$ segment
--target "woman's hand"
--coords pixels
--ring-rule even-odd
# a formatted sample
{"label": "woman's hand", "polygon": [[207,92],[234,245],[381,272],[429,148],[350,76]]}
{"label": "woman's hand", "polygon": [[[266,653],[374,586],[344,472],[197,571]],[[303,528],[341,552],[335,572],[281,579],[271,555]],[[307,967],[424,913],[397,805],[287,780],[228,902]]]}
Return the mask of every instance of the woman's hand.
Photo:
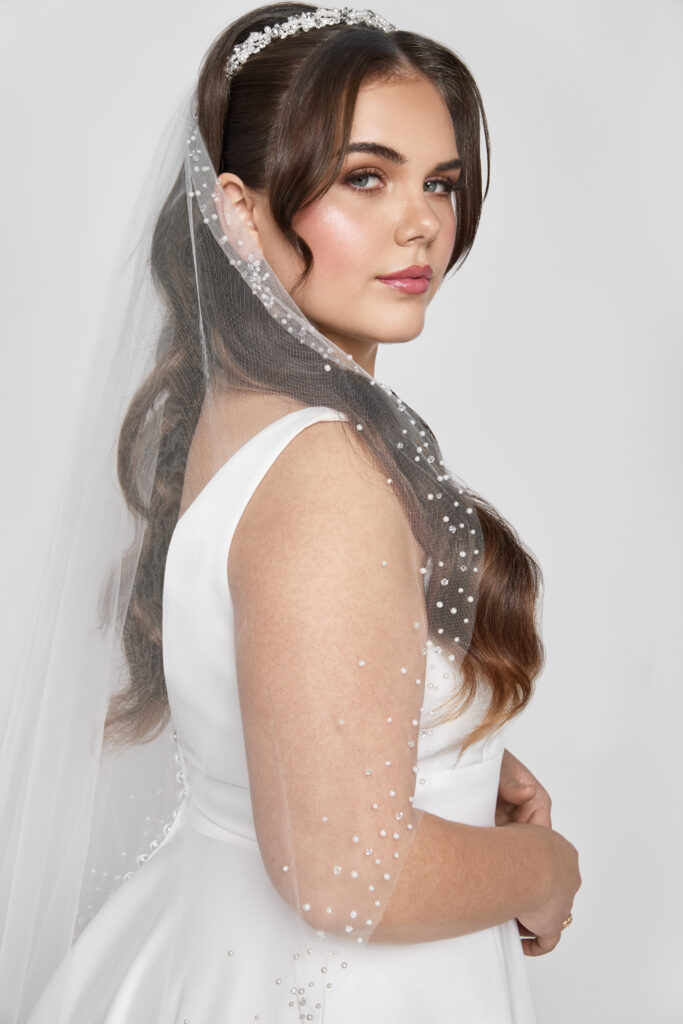
{"label": "woman's hand", "polygon": [[[496,825],[504,825],[514,822],[538,825],[552,829],[550,812],[551,808],[551,796],[526,766],[505,749],[502,760],[495,818]],[[520,936],[524,938],[523,949],[526,955],[542,955],[552,950],[560,941],[560,932],[550,928],[550,934],[537,935],[518,920],[517,923]]]}
{"label": "woman's hand", "polygon": [[[520,936],[525,937],[522,946],[526,956],[539,956],[550,952],[560,941],[564,923],[571,913],[575,896],[582,882],[578,862],[578,853],[575,847],[559,833],[550,828],[524,824],[524,829],[537,829],[539,839],[547,854],[546,868],[540,871],[540,898],[527,909],[523,908],[518,914],[517,923]],[[522,825],[514,822],[506,828],[519,829]]]}
{"label": "woman's hand", "polygon": [[517,822],[551,827],[551,799],[549,794],[526,766],[505,749],[503,754],[495,815],[495,825],[502,825]]}

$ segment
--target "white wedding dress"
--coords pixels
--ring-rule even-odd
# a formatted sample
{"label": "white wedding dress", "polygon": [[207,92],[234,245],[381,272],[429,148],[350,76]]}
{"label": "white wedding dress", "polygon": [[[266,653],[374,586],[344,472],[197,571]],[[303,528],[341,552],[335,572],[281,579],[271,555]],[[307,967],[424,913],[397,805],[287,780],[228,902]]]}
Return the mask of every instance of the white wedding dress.
{"label": "white wedding dress", "polygon": [[[163,599],[164,667],[173,722],[189,773],[188,796],[167,838],[105,904],[80,935],[29,1018],[30,1024],[291,1024],[301,1020],[337,1024],[534,1024],[535,1018],[523,951],[515,920],[457,938],[412,944],[367,943],[362,949],[346,938],[320,940],[275,890],[264,867],[255,835],[234,660],[234,640],[225,565],[231,538],[244,508],[263,476],[286,445],[310,423],[347,417],[322,406],[293,411],[261,430],[220,468],[180,519],[173,534],[166,563]],[[485,826],[493,826],[503,742],[502,730],[471,746],[454,769],[453,745],[463,738],[482,709],[476,702],[458,720],[431,728],[428,711],[452,675],[448,660],[432,652],[428,657],[418,748],[414,806],[450,820]],[[193,800],[192,750],[204,749],[201,801]],[[70,970],[63,1013],[56,1018],[53,1001],[60,972]],[[169,944],[173,954],[173,971],[169,971]]]}

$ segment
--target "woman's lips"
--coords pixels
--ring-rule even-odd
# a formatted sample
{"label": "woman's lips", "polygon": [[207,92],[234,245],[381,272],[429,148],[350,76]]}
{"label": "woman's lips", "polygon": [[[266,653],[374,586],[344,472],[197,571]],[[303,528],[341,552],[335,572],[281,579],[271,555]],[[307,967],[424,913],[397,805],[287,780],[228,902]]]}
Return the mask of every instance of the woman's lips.
{"label": "woman's lips", "polygon": [[389,278],[377,277],[381,282],[391,287],[409,294],[419,294],[423,293],[428,289],[430,282],[426,277]]}

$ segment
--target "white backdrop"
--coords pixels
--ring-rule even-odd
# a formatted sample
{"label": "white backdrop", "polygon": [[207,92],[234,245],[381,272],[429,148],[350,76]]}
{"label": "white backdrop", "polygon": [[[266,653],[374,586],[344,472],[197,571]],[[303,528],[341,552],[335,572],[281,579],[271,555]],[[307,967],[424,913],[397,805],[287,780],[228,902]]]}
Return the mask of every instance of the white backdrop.
{"label": "white backdrop", "polygon": [[[378,355],[376,373],[426,416],[454,470],[502,510],[540,561],[545,577],[543,633],[548,655],[533,701],[510,728],[509,746],[542,780],[553,796],[553,824],[577,845],[584,882],[575,903],[575,921],[554,953],[528,962],[541,1024],[673,1024],[683,1019],[679,984],[682,943],[680,723],[683,705],[678,644],[681,619],[681,439],[680,189],[683,7],[673,0],[515,0],[384,1],[373,8],[400,26],[440,38],[464,58],[480,85],[492,135],[492,182],[477,241],[464,267],[436,296],[422,337]],[[157,137],[218,31],[254,3],[136,0],[104,5],[82,0],[3,1],[0,10],[0,75],[3,103],[0,269],[3,288],[0,413],[4,434],[1,548],[4,603],[0,631],[4,663],[12,674],[22,652],[17,630],[34,602],[50,540],[51,523],[114,259]]]}

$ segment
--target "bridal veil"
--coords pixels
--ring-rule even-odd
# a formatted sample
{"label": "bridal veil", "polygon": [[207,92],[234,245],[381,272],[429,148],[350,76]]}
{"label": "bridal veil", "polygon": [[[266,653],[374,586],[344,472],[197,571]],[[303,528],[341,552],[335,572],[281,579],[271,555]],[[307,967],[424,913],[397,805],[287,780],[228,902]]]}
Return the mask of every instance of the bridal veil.
{"label": "bridal veil", "polygon": [[[202,750],[185,750],[165,700],[161,620],[165,555],[178,517],[188,447],[201,414],[204,447],[216,468],[268,423],[292,409],[322,406],[340,410],[361,448],[419,539],[431,536],[429,558],[411,574],[383,562],[351,565],[347,570],[373,600],[388,601],[381,629],[368,634],[362,604],[353,618],[320,609],[320,650],[329,652],[312,707],[310,681],[289,679],[291,702],[278,687],[269,704],[268,662],[276,673],[277,623],[261,621],[257,608],[239,610],[247,626],[240,667],[240,700],[254,748],[249,749],[251,799],[260,821],[259,844],[281,896],[298,916],[303,942],[331,937],[355,944],[359,955],[373,935],[407,858],[421,813],[413,807],[417,729],[428,650],[438,648],[456,670],[471,643],[484,538],[471,492],[444,463],[429,427],[404,401],[320,332],[291,299],[218,182],[219,167],[204,134],[195,85],[184,97],[140,183],[140,196],[101,331],[94,347],[88,399],[58,513],[52,552],[0,742],[0,1018],[4,1024],[20,1022],[69,949],[103,905],[169,841],[181,843],[194,779],[202,770]],[[304,764],[290,756],[295,723],[311,737]],[[270,516],[284,515],[295,495],[283,485]],[[271,536],[264,530],[258,562],[267,566]],[[324,538],[331,552],[336,544],[333,530]],[[231,400],[239,404],[240,416],[229,416]]]}

